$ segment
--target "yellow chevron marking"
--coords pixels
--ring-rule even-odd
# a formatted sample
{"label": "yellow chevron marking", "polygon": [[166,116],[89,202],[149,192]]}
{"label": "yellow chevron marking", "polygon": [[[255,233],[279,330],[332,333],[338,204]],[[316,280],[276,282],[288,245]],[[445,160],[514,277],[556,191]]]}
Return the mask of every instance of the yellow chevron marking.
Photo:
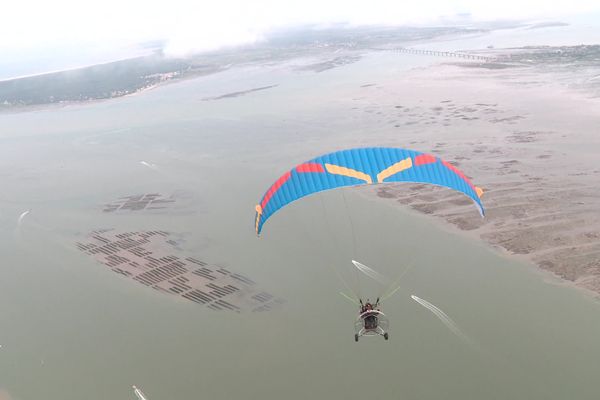
{"label": "yellow chevron marking", "polygon": [[409,157],[394,164],[382,171],[377,175],[377,179],[378,183],[382,183],[385,179],[399,172],[403,171],[412,167],[413,166],[412,162],[412,158]]}
{"label": "yellow chevron marking", "polygon": [[483,196],[484,190],[479,187],[475,187],[475,190],[478,197],[481,198],[482,194]]}
{"label": "yellow chevron marking", "polygon": [[372,184],[372,179],[369,175],[359,171],[348,168],[330,164],[325,163],[325,168],[329,173],[339,175],[346,176],[359,179],[364,181],[368,184]]}
{"label": "yellow chevron marking", "polygon": [[260,205],[256,205],[255,209],[257,213],[255,223],[255,230],[258,235],[258,230],[260,219],[262,215],[262,208]]}

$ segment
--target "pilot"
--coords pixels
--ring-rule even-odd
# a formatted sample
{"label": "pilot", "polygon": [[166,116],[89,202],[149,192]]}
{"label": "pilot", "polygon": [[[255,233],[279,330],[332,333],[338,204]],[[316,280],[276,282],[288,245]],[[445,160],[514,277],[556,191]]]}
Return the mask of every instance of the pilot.
{"label": "pilot", "polygon": [[368,311],[372,311],[373,309],[373,305],[367,299],[367,301],[364,305],[361,300],[360,305],[361,305],[360,309],[360,314],[362,314]]}
{"label": "pilot", "polygon": [[[364,319],[364,323],[365,329],[373,329],[377,328],[377,318],[375,314],[373,314],[375,313],[367,315]],[[373,306],[370,302],[366,301],[368,302],[365,304],[363,313],[366,312],[373,311]]]}

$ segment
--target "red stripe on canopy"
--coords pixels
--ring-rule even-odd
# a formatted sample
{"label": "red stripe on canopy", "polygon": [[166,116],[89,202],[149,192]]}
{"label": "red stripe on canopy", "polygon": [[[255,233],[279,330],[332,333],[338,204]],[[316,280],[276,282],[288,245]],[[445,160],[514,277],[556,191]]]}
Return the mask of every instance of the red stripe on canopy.
{"label": "red stripe on canopy", "polygon": [[442,163],[449,169],[455,173],[461,178],[475,191],[477,191],[475,187],[467,177],[458,168],[446,161],[442,160]]}
{"label": "red stripe on canopy", "polygon": [[265,195],[261,203],[261,206],[264,211],[266,205],[269,201],[271,198],[284,183],[289,179],[291,175],[291,171],[288,171],[277,180],[269,189]]}
{"label": "red stripe on canopy", "polygon": [[305,164],[301,164],[296,167],[296,172],[301,173],[311,173],[315,172],[324,173],[324,169],[322,165],[318,163],[303,163]]}
{"label": "red stripe on canopy", "polygon": [[423,154],[416,156],[414,159],[414,165],[417,166],[428,164],[436,162],[436,157],[428,154]]}

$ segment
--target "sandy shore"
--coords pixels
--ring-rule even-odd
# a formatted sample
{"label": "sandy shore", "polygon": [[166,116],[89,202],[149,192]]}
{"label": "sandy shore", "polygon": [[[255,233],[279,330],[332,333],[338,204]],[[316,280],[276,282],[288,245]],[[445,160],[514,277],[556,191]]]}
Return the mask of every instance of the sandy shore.
{"label": "sandy shore", "polygon": [[571,77],[536,70],[516,68],[499,70],[461,67],[457,65],[441,64],[427,68],[413,70],[390,81],[362,88],[366,96],[359,98],[355,111],[376,116],[394,129],[389,142],[431,152],[452,161],[485,190],[483,201],[488,215],[482,220],[469,200],[446,189],[410,184],[378,186],[373,188],[377,195],[446,221],[502,250],[522,257],[580,287],[600,294],[600,99],[591,97],[591,93],[568,88]]}

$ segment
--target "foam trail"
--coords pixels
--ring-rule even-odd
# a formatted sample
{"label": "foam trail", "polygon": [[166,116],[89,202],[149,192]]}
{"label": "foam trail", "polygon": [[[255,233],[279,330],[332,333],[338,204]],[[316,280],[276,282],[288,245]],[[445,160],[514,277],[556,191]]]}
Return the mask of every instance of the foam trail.
{"label": "foam trail", "polygon": [[145,396],[143,392],[134,385],[134,386],[131,387],[134,389],[134,393],[139,400],[148,400],[146,396]]}
{"label": "foam trail", "polygon": [[30,210],[24,211],[26,212],[21,213],[18,219],[18,226],[20,227],[24,218],[30,213]]}
{"label": "foam trail", "polygon": [[26,211],[22,212],[18,218],[17,223],[17,225],[14,232],[16,242],[20,245],[21,239],[21,229],[24,218],[30,213],[30,209]]}
{"label": "foam trail", "polygon": [[384,285],[388,284],[389,280],[385,277],[379,273],[367,266],[361,263],[354,260],[352,260],[352,262],[359,271],[360,271],[374,280]]}
{"label": "foam trail", "polygon": [[158,167],[154,164],[149,163],[145,161],[141,161],[139,162],[140,164],[152,169],[156,170],[157,168]]}
{"label": "foam trail", "polygon": [[467,337],[463,334],[455,323],[440,309],[434,305],[425,300],[418,297],[414,295],[411,295],[411,298],[421,305],[426,308],[434,314],[437,318],[441,320],[444,325],[453,333],[460,338],[466,342],[470,342]]}

